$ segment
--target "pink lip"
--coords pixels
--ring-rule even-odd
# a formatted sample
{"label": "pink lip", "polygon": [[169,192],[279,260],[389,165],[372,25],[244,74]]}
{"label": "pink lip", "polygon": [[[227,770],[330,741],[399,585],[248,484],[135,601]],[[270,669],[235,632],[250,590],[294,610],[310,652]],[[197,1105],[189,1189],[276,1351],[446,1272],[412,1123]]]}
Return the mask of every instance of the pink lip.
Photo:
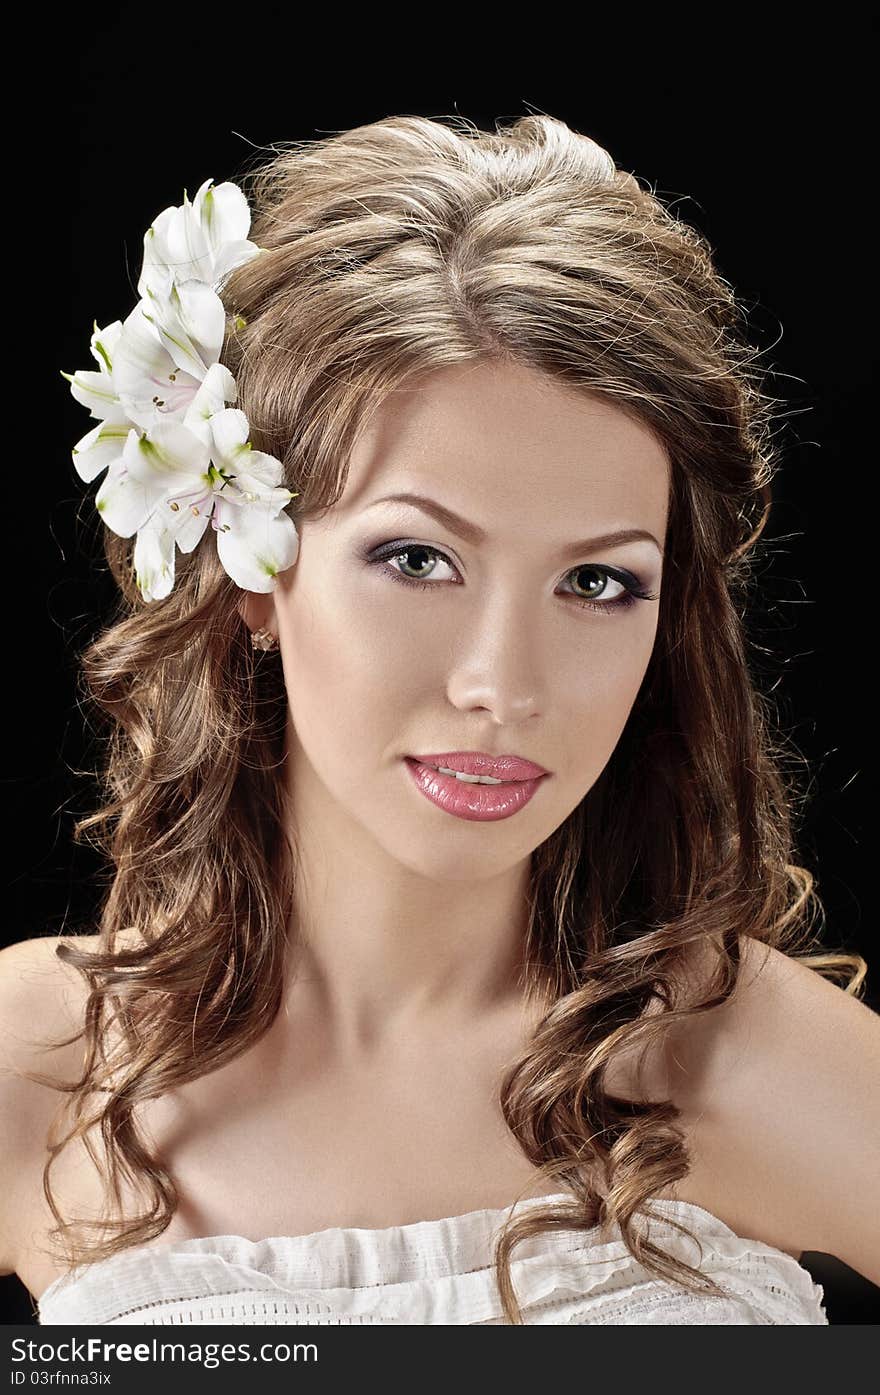
{"label": "pink lip", "polygon": [[[447,813],[466,820],[489,821],[504,819],[516,813],[530,801],[547,772],[531,779],[514,779],[498,785],[485,785],[458,781],[454,775],[446,775],[411,757],[405,757],[405,763],[419,791],[429,800]],[[439,763],[446,764],[445,757]]]}
{"label": "pink lip", "polygon": [[533,762],[515,755],[491,756],[485,753],[469,751],[457,751],[437,754],[422,754],[408,758],[433,767],[441,766],[470,775],[482,775],[506,781],[530,781],[548,773],[543,767]]}

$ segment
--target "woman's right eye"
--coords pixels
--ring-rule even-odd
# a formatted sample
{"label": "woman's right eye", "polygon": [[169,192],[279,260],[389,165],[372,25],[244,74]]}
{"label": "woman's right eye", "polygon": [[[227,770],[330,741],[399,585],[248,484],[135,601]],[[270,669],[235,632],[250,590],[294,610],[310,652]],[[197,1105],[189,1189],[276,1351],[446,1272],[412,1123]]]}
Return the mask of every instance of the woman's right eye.
{"label": "woman's right eye", "polygon": [[381,565],[384,572],[393,579],[415,586],[435,587],[442,584],[444,579],[428,580],[422,577],[412,575],[392,564],[400,562],[411,571],[423,571],[426,577],[435,578],[437,560],[444,563],[454,571],[453,565],[447,557],[437,549],[422,544],[394,542],[381,549],[371,558],[372,564]]}

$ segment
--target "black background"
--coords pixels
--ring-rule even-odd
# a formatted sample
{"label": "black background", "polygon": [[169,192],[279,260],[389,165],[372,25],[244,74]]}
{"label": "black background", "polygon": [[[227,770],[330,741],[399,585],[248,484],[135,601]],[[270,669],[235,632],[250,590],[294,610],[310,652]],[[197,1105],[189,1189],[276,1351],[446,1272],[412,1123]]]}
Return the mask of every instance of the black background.
{"label": "black background", "polygon": [[[827,943],[857,950],[869,958],[868,1003],[880,1009],[875,925],[863,860],[864,751],[869,732],[864,657],[875,641],[874,521],[868,499],[876,462],[868,383],[874,328],[874,153],[868,128],[867,36],[842,24],[820,33],[647,30],[631,16],[602,30],[568,23],[515,36],[505,16],[503,37],[457,13],[419,12],[356,33],[334,17],[331,33],[293,23],[288,11],[266,7],[225,27],[210,11],[149,13],[139,8],[90,20],[62,18],[45,31],[25,30],[14,59],[25,92],[8,109],[7,218],[13,242],[5,286],[7,329],[6,585],[5,942],[92,927],[100,889],[96,855],[72,845],[71,823],[94,807],[94,788],[82,771],[99,759],[75,696],[76,655],[101,626],[113,596],[100,556],[93,495],[73,471],[69,449],[94,424],[58,372],[95,367],[87,348],[92,326],[125,317],[135,302],[144,231],[158,212],[207,179],[232,179],[275,141],[315,137],[394,114],[461,115],[484,127],[532,111],[546,111],[590,135],[710,238],[720,270],[745,304],[782,410],[785,457],[766,534],[774,540],[751,633],[772,650],[780,715],[813,775],[800,838],[800,861],[815,873],[828,916]],[[877,1289],[831,1258],[807,1255],[805,1262],[824,1285],[832,1322],[863,1322],[876,1315]],[[0,1279],[0,1322],[27,1321],[32,1307],[19,1283]]]}

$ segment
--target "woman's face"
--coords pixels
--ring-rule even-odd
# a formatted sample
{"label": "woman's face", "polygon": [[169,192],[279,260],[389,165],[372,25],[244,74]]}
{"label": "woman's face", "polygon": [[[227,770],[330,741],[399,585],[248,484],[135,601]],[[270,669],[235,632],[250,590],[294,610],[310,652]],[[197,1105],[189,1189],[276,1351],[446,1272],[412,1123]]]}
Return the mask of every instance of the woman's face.
{"label": "woman's face", "polygon": [[[616,747],[646,670],[655,640],[669,489],[669,458],[650,432],[604,400],[579,396],[525,368],[481,363],[440,370],[385,402],[356,446],[343,496],[321,521],[301,523],[299,556],[253,618],[278,633],[289,703],[288,774],[297,827],[311,828],[327,847],[340,837],[431,878],[462,881],[495,876],[521,862],[559,826],[590,790]],[[485,820],[457,817],[423,795],[405,758],[459,750],[525,757],[548,770],[530,800],[510,816]],[[461,517],[479,541],[414,505],[384,498],[405,493],[419,495]],[[618,530],[642,530],[652,536],[614,545],[587,541]],[[629,585],[654,597],[615,605]],[[462,784],[466,796],[482,787]]]}

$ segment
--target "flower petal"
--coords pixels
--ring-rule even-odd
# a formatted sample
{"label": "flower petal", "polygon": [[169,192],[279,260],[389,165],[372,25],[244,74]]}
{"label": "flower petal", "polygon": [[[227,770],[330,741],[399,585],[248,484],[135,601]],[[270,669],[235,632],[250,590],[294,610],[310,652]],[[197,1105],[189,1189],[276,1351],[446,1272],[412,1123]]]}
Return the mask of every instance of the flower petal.
{"label": "flower petal", "polygon": [[124,462],[131,476],[166,493],[202,484],[209,489],[212,482],[207,475],[210,458],[208,449],[202,441],[178,421],[168,418],[153,425],[148,433],[140,435],[135,430],[130,433],[124,449]]}
{"label": "flower petal", "polygon": [[203,380],[209,365],[219,357],[225,330],[225,311],[221,300],[211,288],[192,279],[183,286],[174,286],[168,297],[155,296],[150,290],[143,304],[143,317],[153,326],[160,340],[177,367],[199,381]]}
{"label": "flower petal", "polygon": [[77,443],[72,452],[73,464],[79,475],[85,482],[90,483],[106,468],[121,458],[124,445],[131,427],[129,422],[117,423],[102,422],[89,432]]}
{"label": "flower petal", "polygon": [[70,384],[71,394],[76,400],[89,409],[91,416],[107,422],[121,423],[127,420],[127,413],[114,388],[113,380],[107,373],[90,370],[82,370],[72,375],[62,372],[61,374]]}
{"label": "flower petal", "polygon": [[[213,442],[212,455],[215,461],[236,476],[236,482],[243,491],[260,492],[278,487],[283,477],[283,465],[277,458],[266,453],[253,450],[248,442],[249,422],[244,412],[235,408],[227,408],[214,414],[209,420]],[[287,503],[292,495],[288,492]]]}
{"label": "flower petal", "polygon": [[[222,491],[221,497],[232,507],[240,509],[248,509],[257,506],[268,510],[271,514],[276,514],[288,505],[294,496],[289,490],[283,487],[275,489],[265,488],[257,478],[250,480],[240,472]],[[241,482],[253,484],[253,488],[239,489]]]}
{"label": "flower petal", "polygon": [[237,510],[218,497],[214,512],[219,526],[216,534],[218,553],[225,570],[240,588],[264,594],[273,590],[275,575],[293,565],[299,552],[299,539],[293,520],[283,512],[273,516],[272,511],[255,505]]}
{"label": "flower petal", "polygon": [[165,598],[173,588],[175,571],[174,536],[160,517],[152,520],[139,530],[134,550],[133,561],[137,583],[143,597],[147,601]]}
{"label": "flower petal", "polygon": [[140,303],[148,303],[155,300],[168,300],[174,281],[173,270],[161,262],[145,260],[144,269],[138,284],[138,290],[140,297]]}
{"label": "flower petal", "polygon": [[116,320],[101,330],[95,322],[90,342],[90,349],[94,357],[103,371],[110,373],[112,369],[112,359],[116,343],[122,331],[122,321]]}
{"label": "flower petal", "polygon": [[167,209],[158,216],[144,234],[142,268],[137,284],[137,293],[140,300],[146,299],[152,291],[160,295],[171,281],[171,273],[166,264],[166,249],[162,222],[173,210]]}
{"label": "flower petal", "polygon": [[218,250],[214,260],[214,276],[212,284],[218,291],[223,286],[229,275],[234,269],[260,255],[266,250],[249,241],[230,242]]}
{"label": "flower petal", "polygon": [[144,257],[142,270],[137,289],[140,296],[146,296],[157,270],[168,268],[176,281],[199,280],[209,285],[212,277],[213,260],[207,238],[185,194],[184,205],[168,207],[159,214],[144,237]]}
{"label": "flower petal", "polygon": [[214,289],[218,290],[233,269],[259,255],[261,250],[247,238],[251,223],[251,211],[244,192],[234,183],[225,182],[213,188],[211,179],[205,181],[198,191],[193,202],[193,208],[211,252],[212,266],[210,280]]}
{"label": "flower petal", "polygon": [[182,553],[187,554],[193,551],[200,541],[206,530],[211,519],[212,509],[211,501],[200,506],[198,513],[194,513],[188,508],[181,507],[181,515],[184,520],[175,535],[178,547]]}
{"label": "flower petal", "polygon": [[228,407],[217,412],[211,416],[211,430],[214,446],[213,456],[216,462],[233,467],[242,451],[247,449],[249,430],[249,423],[246,414],[238,408]]}
{"label": "flower petal", "polygon": [[266,453],[250,449],[240,455],[237,463],[236,482],[240,490],[245,494],[254,494],[268,501],[269,496],[280,501],[280,496],[284,495],[283,504],[279,501],[277,506],[281,507],[294,497],[293,493],[280,483],[283,476],[283,466],[277,458]]}
{"label": "flower petal", "polygon": [[215,414],[224,410],[226,401],[234,401],[237,395],[237,386],[234,378],[226,366],[218,362],[212,364],[183,418],[183,424],[201,439],[213,454],[215,448],[210,423]]}
{"label": "flower petal", "polygon": [[163,499],[157,508],[153,517],[154,524],[161,520],[166,528],[173,536],[180,551],[187,554],[193,550],[201,539],[210,521],[214,506],[213,496],[207,494],[192,506],[186,502]]}
{"label": "flower petal", "polygon": [[121,460],[111,464],[104,480],[95,497],[95,504],[104,522],[119,536],[129,537],[143,527],[164,495],[164,489],[132,477]]}
{"label": "flower petal", "polygon": [[177,316],[189,339],[198,349],[199,355],[205,366],[200,381],[204,378],[210,365],[218,361],[223,346],[226,329],[226,311],[220,296],[210,287],[193,279],[176,286],[170,303],[177,308]]}
{"label": "flower petal", "polygon": [[200,187],[193,201],[193,209],[213,254],[225,244],[247,239],[251,224],[251,211],[247,200],[240,187],[229,181],[224,182],[212,188],[213,180],[208,178]]}

